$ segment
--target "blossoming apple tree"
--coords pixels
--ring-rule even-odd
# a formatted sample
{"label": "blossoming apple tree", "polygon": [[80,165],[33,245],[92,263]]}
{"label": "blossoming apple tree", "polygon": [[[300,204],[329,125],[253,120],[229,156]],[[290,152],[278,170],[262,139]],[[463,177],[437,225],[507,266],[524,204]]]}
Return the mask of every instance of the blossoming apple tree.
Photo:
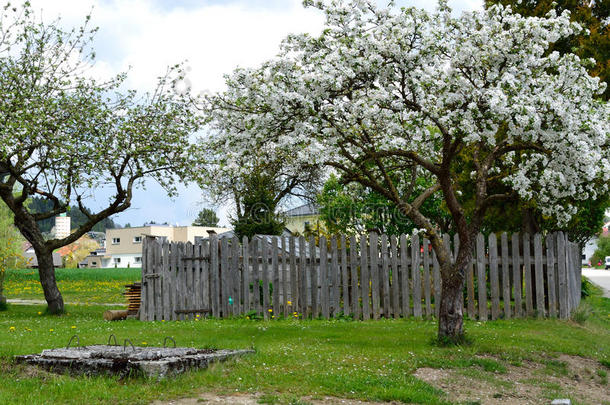
{"label": "blossoming apple tree", "polygon": [[[434,14],[413,8],[397,10],[377,8],[371,0],[335,1],[308,3],[326,12],[326,27],[320,36],[294,35],[284,40],[279,57],[251,72],[237,71],[240,85],[235,87],[235,77],[228,81],[229,90],[223,94],[226,109],[233,112],[221,118],[243,122],[245,130],[225,133],[233,147],[244,153],[263,146],[293,150],[293,158],[333,168],[345,178],[381,193],[416,224],[431,242],[441,267],[442,286],[438,338],[459,339],[463,332],[463,291],[465,268],[472,255],[474,240],[489,207],[515,195],[534,201],[546,212],[565,222],[574,213],[568,199],[593,199],[607,188],[610,172],[608,149],[610,107],[595,98],[607,85],[588,75],[583,60],[572,54],[544,53],[550,44],[578,29],[567,13],[539,18],[524,18],[499,5],[454,17],[443,0]],[[444,246],[438,229],[419,209],[429,197],[441,195],[461,242],[455,259]],[[407,181],[413,172],[433,177],[435,183],[414,197]],[[602,191],[588,187],[593,181],[601,181]],[[493,192],[497,185],[508,185],[508,192]],[[265,77],[251,86],[247,76]],[[463,187],[470,187],[474,193],[461,193]]]}

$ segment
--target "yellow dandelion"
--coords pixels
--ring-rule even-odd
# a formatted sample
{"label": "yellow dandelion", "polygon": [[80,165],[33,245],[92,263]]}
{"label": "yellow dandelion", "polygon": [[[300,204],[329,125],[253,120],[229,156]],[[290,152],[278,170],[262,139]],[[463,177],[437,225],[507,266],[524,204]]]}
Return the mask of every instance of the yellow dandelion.
{"label": "yellow dandelion", "polygon": [[12,325],[9,329],[9,331],[13,332],[13,330],[14,332],[16,328],[13,326]]}
{"label": "yellow dandelion", "polygon": [[74,326],[71,326],[71,329],[76,329],[76,326],[72,325]]}
{"label": "yellow dandelion", "polygon": [[287,305],[292,305],[292,302],[291,301],[287,301]]}
{"label": "yellow dandelion", "polygon": [[147,342],[144,341],[140,343],[143,345],[147,345]]}
{"label": "yellow dandelion", "polygon": [[274,311],[270,308],[269,310],[268,308],[268,312],[270,312],[270,313]]}
{"label": "yellow dandelion", "polygon": [[54,332],[54,329],[50,328],[52,329],[49,329],[49,332]]}
{"label": "yellow dandelion", "polygon": [[249,320],[251,318],[248,316],[246,316],[246,319]]}
{"label": "yellow dandelion", "polygon": [[275,315],[272,315],[272,319],[275,319]]}
{"label": "yellow dandelion", "polygon": [[297,312],[293,312],[293,315],[297,315]]}
{"label": "yellow dandelion", "polygon": [[39,315],[42,315],[42,312],[40,311],[39,310],[37,314]]}

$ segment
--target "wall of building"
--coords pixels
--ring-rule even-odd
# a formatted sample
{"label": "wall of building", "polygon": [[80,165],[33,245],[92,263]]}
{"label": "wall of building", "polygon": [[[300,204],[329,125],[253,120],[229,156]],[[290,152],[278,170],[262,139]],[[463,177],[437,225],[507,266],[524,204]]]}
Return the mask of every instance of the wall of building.
{"label": "wall of building", "polygon": [[320,219],[320,216],[316,214],[316,215],[297,216],[291,217],[286,217],[285,227],[293,233],[297,233],[302,235],[304,231],[307,223],[310,227],[314,227]]}

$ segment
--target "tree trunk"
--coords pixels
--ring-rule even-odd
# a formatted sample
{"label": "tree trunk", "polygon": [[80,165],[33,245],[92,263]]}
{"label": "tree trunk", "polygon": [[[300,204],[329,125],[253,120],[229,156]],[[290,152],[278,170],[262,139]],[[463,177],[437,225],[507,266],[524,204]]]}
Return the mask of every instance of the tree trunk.
{"label": "tree trunk", "polygon": [[463,295],[464,277],[460,276],[459,272],[455,273],[450,277],[444,277],[442,281],[440,309],[439,316],[438,337],[440,341],[448,341],[456,343],[462,339],[463,335]]}
{"label": "tree trunk", "polygon": [[49,313],[54,314],[62,314],[64,311],[64,302],[61,294],[57,286],[55,275],[55,271],[53,263],[53,258],[52,251],[36,251],[36,253],[38,264],[39,277],[48,306]]}

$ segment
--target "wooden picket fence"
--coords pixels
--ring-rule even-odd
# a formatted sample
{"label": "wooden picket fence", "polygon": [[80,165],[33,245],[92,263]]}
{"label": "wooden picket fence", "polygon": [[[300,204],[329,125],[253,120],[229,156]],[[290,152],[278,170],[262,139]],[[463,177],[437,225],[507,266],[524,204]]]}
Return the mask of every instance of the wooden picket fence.
{"label": "wooden picket fence", "polygon": [[[314,238],[256,236],[251,240],[243,240],[212,237],[196,244],[161,241],[153,237],[146,237],[143,246],[142,286],[140,320],[181,320],[204,316],[223,318],[248,314],[266,319],[284,317],[306,318],[351,316],[360,319],[437,316],[441,290],[441,280],[438,262],[428,240],[413,235],[391,236],[372,234],[359,237],[333,237],[327,241],[323,236],[316,245]],[[546,237],[503,233],[499,239],[493,233],[487,238],[478,234],[472,262],[467,266],[464,292],[465,312],[469,318],[483,320],[503,318],[540,317],[568,318],[580,301],[581,264],[579,247],[560,232]],[[445,235],[444,242],[454,253],[459,246],[459,239]]]}

